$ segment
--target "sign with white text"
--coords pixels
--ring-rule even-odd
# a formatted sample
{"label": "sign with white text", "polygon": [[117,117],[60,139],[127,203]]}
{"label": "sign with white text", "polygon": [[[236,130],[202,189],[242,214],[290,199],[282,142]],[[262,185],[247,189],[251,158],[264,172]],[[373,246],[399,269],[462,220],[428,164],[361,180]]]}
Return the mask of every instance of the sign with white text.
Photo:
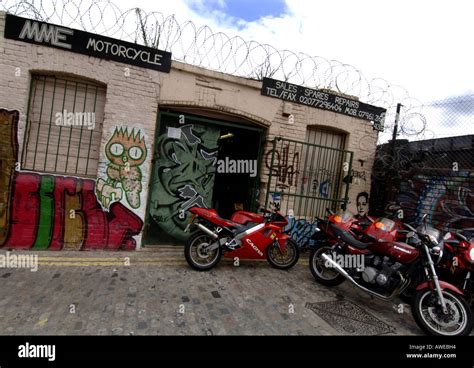
{"label": "sign with white text", "polygon": [[263,95],[280,99],[285,101],[292,102],[317,108],[331,111],[373,122],[373,126],[375,130],[383,131],[386,109],[363,103],[357,100],[344,97],[325,91],[313,89],[289,83],[268,78],[264,78],[261,93]]}
{"label": "sign with white text", "polygon": [[5,28],[5,38],[41,45],[52,47],[100,58],[151,69],[163,72],[169,73],[171,66],[171,53],[140,45],[94,34],[61,26],[7,14]]}

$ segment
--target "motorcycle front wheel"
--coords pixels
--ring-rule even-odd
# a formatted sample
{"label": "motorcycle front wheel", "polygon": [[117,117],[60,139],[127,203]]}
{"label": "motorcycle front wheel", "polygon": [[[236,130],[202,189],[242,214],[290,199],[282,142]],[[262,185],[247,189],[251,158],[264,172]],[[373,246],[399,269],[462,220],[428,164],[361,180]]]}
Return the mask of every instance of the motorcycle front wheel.
{"label": "motorcycle front wheel", "polygon": [[191,267],[199,271],[206,271],[215,267],[220,260],[222,253],[220,246],[216,249],[207,251],[206,247],[216,241],[205,233],[199,232],[189,238],[185,245],[184,251],[186,260]]}
{"label": "motorcycle front wheel", "polygon": [[294,266],[297,262],[299,258],[299,249],[296,243],[292,239],[287,239],[286,244],[286,252],[282,252],[279,245],[275,242],[268,246],[267,251],[267,259],[270,264],[274,267],[278,269],[288,269]]}
{"label": "motorcycle front wheel", "polygon": [[430,289],[424,289],[417,292],[414,296],[412,303],[412,312],[415,320],[421,329],[426,333],[430,335],[445,336],[462,336],[469,335],[473,326],[472,313],[468,304],[464,298],[456,293],[446,289],[442,291],[448,311],[447,315],[443,312],[442,308],[438,302],[438,297],[437,292]]}

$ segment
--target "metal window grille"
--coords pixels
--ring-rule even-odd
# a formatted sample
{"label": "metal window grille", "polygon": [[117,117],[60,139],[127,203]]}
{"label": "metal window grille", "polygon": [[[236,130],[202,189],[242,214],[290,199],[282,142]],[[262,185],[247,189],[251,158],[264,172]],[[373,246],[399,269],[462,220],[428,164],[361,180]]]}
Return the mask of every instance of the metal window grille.
{"label": "metal window grille", "polygon": [[78,175],[88,177],[96,177],[104,113],[106,90],[105,86],[84,80],[46,75],[33,75],[30,90],[27,119],[27,125],[22,157],[22,168],[32,170],[57,174]]}
{"label": "metal window grille", "polygon": [[345,136],[335,132],[323,131],[310,127],[307,132],[306,142],[301,142],[279,137],[274,139],[270,162],[266,204],[276,195],[280,202],[282,213],[289,213],[290,208],[296,217],[310,219],[316,216],[324,217],[327,207],[335,210],[339,207],[345,208],[347,204],[349,185],[342,181],[344,174],[344,166],[350,173],[352,165],[353,152],[344,150]]}

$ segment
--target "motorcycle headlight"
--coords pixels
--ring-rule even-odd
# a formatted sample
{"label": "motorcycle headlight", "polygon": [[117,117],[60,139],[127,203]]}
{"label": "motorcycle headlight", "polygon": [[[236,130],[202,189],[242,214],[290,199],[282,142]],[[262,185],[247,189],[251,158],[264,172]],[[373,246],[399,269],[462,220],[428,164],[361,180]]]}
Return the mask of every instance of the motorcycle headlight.
{"label": "motorcycle headlight", "polygon": [[375,225],[376,228],[381,230],[385,230],[386,227],[385,227],[384,223],[380,222],[376,222]]}
{"label": "motorcycle headlight", "polygon": [[474,263],[474,247],[471,247],[470,251],[469,252],[469,256],[471,260],[471,263]]}

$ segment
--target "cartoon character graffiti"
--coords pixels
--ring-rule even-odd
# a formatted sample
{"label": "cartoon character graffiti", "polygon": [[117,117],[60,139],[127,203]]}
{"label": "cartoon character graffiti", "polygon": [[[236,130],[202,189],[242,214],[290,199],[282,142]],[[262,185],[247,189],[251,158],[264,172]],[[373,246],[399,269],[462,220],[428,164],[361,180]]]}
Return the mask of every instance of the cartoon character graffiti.
{"label": "cartoon character graffiti", "polygon": [[369,195],[367,192],[360,192],[357,196],[356,201],[357,211],[357,215],[361,217],[364,217],[368,215],[368,211]]}
{"label": "cartoon character graffiti", "polygon": [[96,191],[97,198],[104,208],[108,209],[111,203],[119,201],[123,198],[123,191],[125,194],[125,199],[132,209],[137,209],[141,206],[140,196],[142,189],[142,173],[139,166],[145,161],[147,153],[145,139],[140,130],[135,131],[134,127],[129,134],[128,128],[116,128],[113,134],[106,145],[105,152],[107,157],[110,162],[107,166],[106,172],[107,176],[106,180],[99,178],[97,182]]}

